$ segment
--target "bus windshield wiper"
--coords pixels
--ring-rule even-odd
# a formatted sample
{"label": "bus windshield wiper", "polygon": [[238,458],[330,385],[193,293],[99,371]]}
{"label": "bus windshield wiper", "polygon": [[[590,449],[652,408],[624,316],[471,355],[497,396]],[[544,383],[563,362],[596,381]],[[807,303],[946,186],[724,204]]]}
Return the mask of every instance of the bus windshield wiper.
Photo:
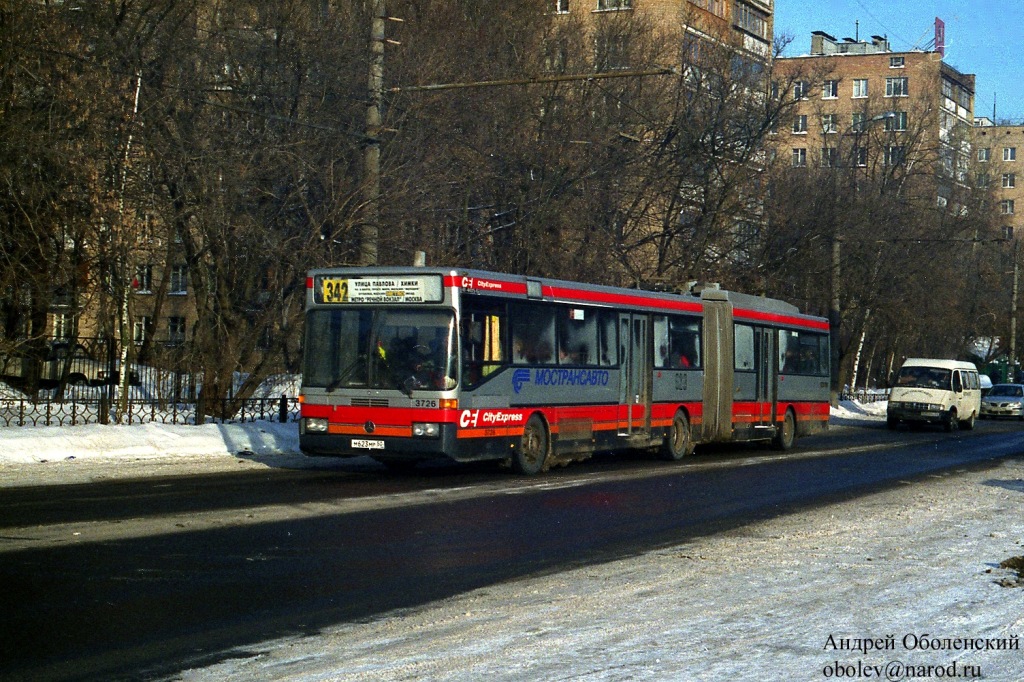
{"label": "bus windshield wiper", "polygon": [[347,380],[359,365],[365,360],[364,356],[359,356],[343,369],[338,376],[325,387],[325,392],[332,392],[341,386],[342,383]]}

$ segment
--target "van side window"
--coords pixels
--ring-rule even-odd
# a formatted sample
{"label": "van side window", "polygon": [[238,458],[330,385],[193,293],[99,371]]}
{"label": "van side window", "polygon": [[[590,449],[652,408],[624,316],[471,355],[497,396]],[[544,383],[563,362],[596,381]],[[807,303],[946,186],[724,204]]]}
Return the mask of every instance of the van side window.
{"label": "van side window", "polygon": [[963,387],[961,375],[961,372],[955,371],[953,374],[953,378],[952,385],[953,391],[958,393],[963,391]]}

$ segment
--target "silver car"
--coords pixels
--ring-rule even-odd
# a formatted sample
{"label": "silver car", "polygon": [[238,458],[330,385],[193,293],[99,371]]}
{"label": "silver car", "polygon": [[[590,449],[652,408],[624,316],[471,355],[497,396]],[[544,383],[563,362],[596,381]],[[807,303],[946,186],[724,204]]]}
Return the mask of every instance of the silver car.
{"label": "silver car", "polygon": [[984,418],[1007,417],[1013,417],[1024,420],[1024,384],[996,384],[982,399],[980,416]]}

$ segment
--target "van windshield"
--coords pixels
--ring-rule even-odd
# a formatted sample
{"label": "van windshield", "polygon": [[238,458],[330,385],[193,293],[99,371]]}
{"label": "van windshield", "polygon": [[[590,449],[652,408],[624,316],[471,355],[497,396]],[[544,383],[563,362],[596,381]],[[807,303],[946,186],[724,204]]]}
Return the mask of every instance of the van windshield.
{"label": "van windshield", "polygon": [[952,372],[948,369],[920,366],[906,366],[900,369],[895,386],[907,388],[922,388],[952,390],[951,382]]}

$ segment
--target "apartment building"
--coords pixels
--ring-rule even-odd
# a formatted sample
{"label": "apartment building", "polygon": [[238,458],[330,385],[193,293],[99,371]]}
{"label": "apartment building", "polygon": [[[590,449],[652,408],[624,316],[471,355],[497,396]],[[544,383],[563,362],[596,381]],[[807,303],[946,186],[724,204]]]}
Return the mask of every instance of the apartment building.
{"label": "apartment building", "polygon": [[943,206],[952,198],[955,186],[966,182],[971,159],[970,133],[973,122],[975,75],[962,73],[943,62],[941,52],[921,50],[895,52],[884,36],[872,36],[870,40],[838,39],[822,31],[812,33],[810,54],[777,60],[776,74],[782,82],[791,83],[798,104],[791,120],[776,131],[776,153],[789,159],[793,166],[874,167],[879,163],[889,166],[923,162],[934,166],[936,202]]}
{"label": "apartment building", "polygon": [[[613,21],[618,13],[627,12],[644,18],[662,35],[679,38],[669,43],[689,52],[699,50],[702,44],[720,44],[734,48],[737,59],[750,63],[766,65],[771,57],[774,16],[774,0],[552,0],[555,15],[575,16],[595,25],[603,21]],[[629,45],[611,43],[595,45],[595,59],[599,64],[604,62],[613,67],[627,67]]]}
{"label": "apartment building", "polygon": [[1024,125],[997,125],[990,119],[979,117],[975,122],[973,145],[974,149],[977,175],[976,180],[978,186],[992,190],[995,219],[1001,227],[1003,237],[1007,239],[1024,235]]}

